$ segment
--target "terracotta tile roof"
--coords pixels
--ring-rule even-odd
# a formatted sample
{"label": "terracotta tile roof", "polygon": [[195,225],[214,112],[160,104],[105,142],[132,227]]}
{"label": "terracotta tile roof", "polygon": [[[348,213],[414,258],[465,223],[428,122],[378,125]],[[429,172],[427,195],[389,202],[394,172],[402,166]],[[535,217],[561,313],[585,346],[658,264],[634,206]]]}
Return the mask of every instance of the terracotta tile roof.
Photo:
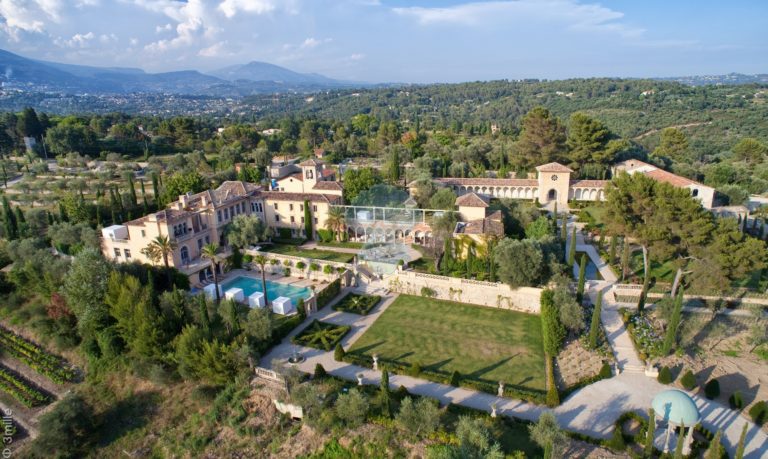
{"label": "terracotta tile roof", "polygon": [[472,191],[471,193],[465,194],[456,199],[455,204],[462,207],[488,207],[488,204],[485,199],[482,198]]}
{"label": "terracotta tile roof", "polygon": [[322,163],[324,162],[314,159],[309,159],[299,163],[299,166],[319,166],[325,163]]}
{"label": "terracotta tile roof", "polygon": [[550,163],[546,164],[536,167],[536,170],[540,172],[555,172],[568,173],[573,172],[573,170],[562,164],[555,162]]}
{"label": "terracotta tile roof", "polygon": [[329,177],[335,175],[335,171],[332,169],[324,169],[321,171],[321,175],[324,177]]}
{"label": "terracotta tile roof", "polygon": [[569,182],[571,187],[580,187],[599,188],[603,188],[610,182],[605,180],[573,180]]}
{"label": "terracotta tile roof", "polygon": [[501,187],[508,186],[513,187],[538,186],[538,181],[535,179],[518,179],[496,178],[439,178],[434,181],[447,186],[488,186]]}
{"label": "terracotta tile roof", "polygon": [[330,190],[343,191],[343,188],[340,182],[332,181],[321,181],[317,182],[313,188],[315,190]]}
{"label": "terracotta tile roof", "polygon": [[304,193],[278,192],[276,191],[262,191],[257,195],[269,200],[286,201],[292,201],[296,202],[301,201],[306,201],[333,204],[341,204],[342,200],[340,196],[320,194]]}
{"label": "terracotta tile roof", "polygon": [[655,170],[644,172],[645,175],[652,178],[657,181],[667,183],[677,187],[686,187],[692,185],[701,185],[701,184],[692,180],[685,178],[664,170],[660,169],[655,169]]}
{"label": "terracotta tile roof", "polygon": [[479,235],[485,235],[503,237],[504,235],[504,226],[501,217],[501,213],[498,211],[485,218],[471,221],[466,223],[458,222],[455,232],[460,234]]}

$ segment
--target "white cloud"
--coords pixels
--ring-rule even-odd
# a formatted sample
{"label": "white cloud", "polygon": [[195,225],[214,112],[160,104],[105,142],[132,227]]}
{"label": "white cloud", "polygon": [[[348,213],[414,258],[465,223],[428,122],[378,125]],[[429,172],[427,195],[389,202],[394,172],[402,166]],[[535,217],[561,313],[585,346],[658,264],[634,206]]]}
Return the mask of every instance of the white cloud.
{"label": "white cloud", "polygon": [[557,25],[571,30],[612,32],[624,36],[640,36],[645,30],[632,27],[619,21],[625,17],[623,13],[595,4],[583,4],[576,0],[519,0],[515,1],[491,1],[472,3],[465,3],[447,7],[414,7],[392,8],[397,15],[414,18],[422,25],[445,24],[471,26],[485,26],[491,23],[501,23],[513,28],[515,24],[526,24],[533,21]]}
{"label": "white cloud", "polygon": [[[297,47],[300,49],[310,49],[315,48],[325,43],[329,43],[333,41],[331,38],[319,39],[312,37],[308,37]],[[290,48],[292,45],[286,45]]]}
{"label": "white cloud", "polygon": [[274,10],[276,6],[274,2],[270,0],[224,0],[219,4],[218,8],[227,18],[231,18],[237,15],[241,11],[247,13],[261,14],[268,13]]}
{"label": "white cloud", "polygon": [[355,53],[349,56],[350,61],[351,60],[354,61],[358,61],[363,59],[367,56],[365,54],[359,53]]}
{"label": "white cloud", "polygon": [[214,57],[218,58],[231,56],[234,55],[229,46],[228,41],[224,40],[225,41],[218,42],[208,47],[202,49],[198,52],[198,56],[205,57]]}
{"label": "white cloud", "polygon": [[159,25],[155,27],[156,34],[157,33],[161,33],[165,32],[170,31],[174,28],[173,27],[170,23],[166,23],[165,25]]}
{"label": "white cloud", "polygon": [[60,0],[0,0],[0,28],[14,41],[20,41],[20,32],[44,33],[47,22],[59,22],[60,18],[60,11],[62,6]]}

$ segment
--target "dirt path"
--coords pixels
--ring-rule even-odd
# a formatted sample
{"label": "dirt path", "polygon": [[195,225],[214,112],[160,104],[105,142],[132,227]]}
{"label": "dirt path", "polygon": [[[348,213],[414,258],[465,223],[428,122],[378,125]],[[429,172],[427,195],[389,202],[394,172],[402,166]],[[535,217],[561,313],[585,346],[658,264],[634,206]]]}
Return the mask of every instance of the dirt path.
{"label": "dirt path", "polygon": [[633,140],[639,140],[646,137],[656,133],[664,129],[670,128],[679,129],[689,128],[704,125],[709,125],[713,123],[709,121],[707,122],[696,122],[684,124],[670,126],[663,128],[653,129],[634,137]]}

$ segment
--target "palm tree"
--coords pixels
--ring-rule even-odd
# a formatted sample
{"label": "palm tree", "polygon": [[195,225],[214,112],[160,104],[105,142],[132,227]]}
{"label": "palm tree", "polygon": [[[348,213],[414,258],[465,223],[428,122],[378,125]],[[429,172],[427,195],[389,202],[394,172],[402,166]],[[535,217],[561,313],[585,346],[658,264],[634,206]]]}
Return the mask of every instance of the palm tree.
{"label": "palm tree", "polygon": [[211,268],[215,285],[216,301],[219,302],[220,298],[217,268],[219,266],[218,253],[219,246],[213,243],[209,243],[201,249],[201,257],[205,259],[209,259],[211,264]]}
{"label": "palm tree", "polygon": [[154,265],[158,263],[161,260],[162,256],[158,250],[157,251],[157,246],[151,243],[139,251]]}
{"label": "palm tree", "polygon": [[267,257],[263,255],[256,255],[252,260],[259,265],[261,273],[262,279],[262,284],[264,297],[265,301],[265,305],[268,305],[267,290],[265,272],[265,265],[270,261]]}
{"label": "palm tree", "polygon": [[178,246],[175,240],[170,239],[168,236],[159,235],[150,242],[149,246],[154,247],[149,250],[154,250],[163,260],[165,267],[169,269],[169,257],[172,256],[174,251]]}
{"label": "palm tree", "polygon": [[326,219],[326,228],[332,231],[338,235],[339,241],[341,241],[341,232],[346,230],[346,223],[345,210],[340,207],[331,207],[328,212]]}

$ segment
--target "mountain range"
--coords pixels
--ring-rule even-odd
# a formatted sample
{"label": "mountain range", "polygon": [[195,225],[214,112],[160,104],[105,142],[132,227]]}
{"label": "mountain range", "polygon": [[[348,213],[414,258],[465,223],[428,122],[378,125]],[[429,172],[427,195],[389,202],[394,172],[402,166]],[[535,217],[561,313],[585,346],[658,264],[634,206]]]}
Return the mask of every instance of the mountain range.
{"label": "mountain range", "polygon": [[0,85],[5,89],[71,93],[75,94],[94,93],[120,94],[125,93],[164,93],[223,97],[240,96],[263,93],[296,92],[309,92],[327,89],[359,87],[368,86],[364,83],[336,80],[315,73],[308,74],[300,73],[272,64],[254,61],[243,65],[234,65],[205,74],[195,70],[187,70],[158,73],[149,73],[137,68],[107,67],[97,67],[57,63],[26,58],[4,50],[0,50]]}

